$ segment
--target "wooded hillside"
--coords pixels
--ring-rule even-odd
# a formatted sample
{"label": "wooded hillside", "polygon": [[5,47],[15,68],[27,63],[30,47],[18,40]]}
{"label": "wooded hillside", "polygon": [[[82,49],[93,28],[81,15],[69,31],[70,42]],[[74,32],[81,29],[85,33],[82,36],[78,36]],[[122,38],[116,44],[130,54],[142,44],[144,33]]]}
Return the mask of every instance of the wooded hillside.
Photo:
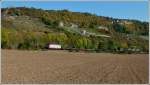
{"label": "wooded hillside", "polygon": [[123,49],[132,50],[136,50],[146,52],[148,52],[148,37],[149,27],[148,22],[143,22],[136,20],[121,19],[109,18],[111,17],[98,16],[94,14],[87,13],[73,12],[66,10],[46,10],[31,8],[21,7],[17,7],[19,8],[3,8],[2,11],[2,48],[17,49],[46,49],[46,45],[49,43],[57,43],[62,45],[63,49],[75,48],[78,49],[93,49],[97,51],[115,51]]}

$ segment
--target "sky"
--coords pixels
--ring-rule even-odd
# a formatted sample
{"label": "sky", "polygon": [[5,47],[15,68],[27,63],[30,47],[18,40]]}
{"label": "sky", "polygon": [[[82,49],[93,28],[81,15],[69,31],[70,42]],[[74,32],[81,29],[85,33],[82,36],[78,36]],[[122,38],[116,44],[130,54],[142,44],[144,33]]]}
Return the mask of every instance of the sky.
{"label": "sky", "polygon": [[104,16],[116,18],[123,19],[133,19],[143,21],[148,21],[148,1],[119,1],[90,1],[86,2],[82,1],[83,2],[77,1],[3,1],[1,5],[3,7],[1,8],[12,7],[32,7],[52,10],[61,10],[66,9],[75,12],[86,12],[98,15],[99,16]]}

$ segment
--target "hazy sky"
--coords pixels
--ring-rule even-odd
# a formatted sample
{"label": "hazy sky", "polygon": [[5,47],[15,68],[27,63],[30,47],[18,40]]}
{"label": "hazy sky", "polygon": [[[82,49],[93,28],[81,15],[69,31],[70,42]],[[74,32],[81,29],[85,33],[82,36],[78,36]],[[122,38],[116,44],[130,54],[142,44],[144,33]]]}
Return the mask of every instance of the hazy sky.
{"label": "hazy sky", "polygon": [[9,7],[23,7],[23,6],[27,7],[31,7],[54,10],[69,9],[67,10],[78,12],[87,12],[102,16],[107,16],[116,18],[131,19],[135,19],[143,21],[148,21],[148,1],[143,1],[135,2],[127,1],[123,2],[111,1],[107,2],[101,1],[82,2],[76,1],[77,2],[71,1],[73,2],[64,1],[66,2],[60,1],[59,2],[57,1],[25,1],[3,1],[2,4],[2,8]]}

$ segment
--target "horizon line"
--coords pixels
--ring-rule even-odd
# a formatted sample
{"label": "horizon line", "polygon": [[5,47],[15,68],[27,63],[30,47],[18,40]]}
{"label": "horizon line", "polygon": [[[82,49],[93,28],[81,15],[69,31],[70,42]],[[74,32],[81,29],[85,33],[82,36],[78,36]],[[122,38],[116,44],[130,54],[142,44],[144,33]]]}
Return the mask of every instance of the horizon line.
{"label": "horizon line", "polygon": [[95,14],[97,13],[85,12],[75,11],[67,9],[47,9],[34,7],[20,6],[15,7],[17,6],[12,7],[14,6],[10,7],[12,6],[8,7],[1,7],[2,9],[9,8],[19,8],[23,7],[28,8],[41,9],[45,11],[51,11],[49,10],[56,11],[61,11],[66,10],[70,12],[77,12],[85,14],[83,13],[89,13],[91,15],[95,15],[99,17],[105,17],[114,19],[125,20],[134,21],[147,22],[149,23],[149,21],[145,20],[134,19],[124,18],[119,18],[111,16],[101,15]]}

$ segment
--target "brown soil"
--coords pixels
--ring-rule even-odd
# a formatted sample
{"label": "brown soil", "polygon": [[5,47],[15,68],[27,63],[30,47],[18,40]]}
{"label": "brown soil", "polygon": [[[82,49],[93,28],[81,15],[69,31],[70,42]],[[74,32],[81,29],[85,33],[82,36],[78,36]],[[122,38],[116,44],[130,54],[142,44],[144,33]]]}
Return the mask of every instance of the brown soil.
{"label": "brown soil", "polygon": [[148,54],[119,54],[99,53],[80,53],[78,52],[76,53],[64,51],[28,51],[8,50],[2,50],[2,83],[25,83],[29,84],[38,83],[38,84],[43,83],[58,83],[56,84],[63,83],[61,84],[71,83],[69,84],[75,83],[77,84],[82,83],[86,84],[93,83],[98,83],[96,84],[103,83],[114,83],[112,84],[121,83],[139,83],[137,84],[144,83],[148,83],[148,75],[149,77],[148,71],[149,73],[148,66],[149,62],[148,64],[149,59],[148,58]]}

